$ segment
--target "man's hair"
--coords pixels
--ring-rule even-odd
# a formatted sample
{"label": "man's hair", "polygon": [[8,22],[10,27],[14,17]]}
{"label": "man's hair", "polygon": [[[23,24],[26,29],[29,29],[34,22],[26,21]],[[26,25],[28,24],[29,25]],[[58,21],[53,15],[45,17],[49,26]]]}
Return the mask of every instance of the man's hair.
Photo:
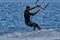
{"label": "man's hair", "polygon": [[26,6],[26,9],[30,8],[30,6]]}

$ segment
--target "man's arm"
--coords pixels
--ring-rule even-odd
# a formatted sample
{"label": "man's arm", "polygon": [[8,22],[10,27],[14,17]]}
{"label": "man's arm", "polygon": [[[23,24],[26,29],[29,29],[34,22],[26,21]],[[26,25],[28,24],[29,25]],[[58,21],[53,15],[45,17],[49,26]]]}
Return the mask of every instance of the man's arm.
{"label": "man's arm", "polygon": [[40,6],[38,5],[29,9],[30,10],[34,9]]}
{"label": "man's arm", "polygon": [[34,7],[29,9],[30,10],[35,9],[37,6]]}

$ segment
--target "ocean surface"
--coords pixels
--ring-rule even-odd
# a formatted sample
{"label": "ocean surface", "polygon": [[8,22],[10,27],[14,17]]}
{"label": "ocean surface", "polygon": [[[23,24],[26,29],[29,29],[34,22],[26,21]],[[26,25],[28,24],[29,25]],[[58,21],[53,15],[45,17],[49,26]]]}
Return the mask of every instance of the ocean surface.
{"label": "ocean surface", "polygon": [[[20,32],[31,31],[32,29],[32,28],[26,25],[25,26],[24,19],[24,11],[26,6],[29,5],[32,7],[36,5],[35,3],[37,2],[33,1],[19,1],[21,2],[17,1],[19,2],[0,2],[0,35],[4,35],[8,33],[16,32]],[[42,10],[37,14],[35,16],[31,17],[33,22],[37,23],[42,29],[53,29],[59,32],[60,32],[60,2],[58,1],[59,2],[55,1],[54,2],[50,1],[46,1],[48,2],[41,0],[43,1],[38,1],[38,4],[42,6],[44,8],[46,4],[48,4],[49,2],[49,4],[45,10],[40,9]],[[30,12],[34,12],[38,10],[39,9],[41,8],[36,8],[35,10],[31,10]]]}

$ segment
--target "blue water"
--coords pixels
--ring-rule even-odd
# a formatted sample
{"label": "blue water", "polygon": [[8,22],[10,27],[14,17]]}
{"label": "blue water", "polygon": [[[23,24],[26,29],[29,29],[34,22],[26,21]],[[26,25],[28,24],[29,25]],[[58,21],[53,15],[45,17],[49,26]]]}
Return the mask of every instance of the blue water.
{"label": "blue water", "polygon": [[[31,28],[26,25],[25,26],[24,19],[24,15],[23,17],[24,13],[24,12],[26,5],[30,5],[31,7],[35,5],[35,2],[0,2],[0,34],[4,33],[8,33],[17,31],[21,32],[22,30],[22,32],[26,30],[33,30]],[[44,28],[48,29],[52,28],[50,29],[57,29],[55,30],[60,31],[60,2],[50,2],[49,6],[44,10],[42,10],[37,14],[33,17],[32,16],[32,21],[37,22],[35,23],[39,24],[39,25],[42,29],[46,29]],[[42,7],[44,7],[44,3],[43,2]],[[39,3],[38,2],[38,4],[39,4]],[[40,4],[41,4],[41,3],[40,2]],[[5,19],[5,20],[4,21],[4,19]]]}

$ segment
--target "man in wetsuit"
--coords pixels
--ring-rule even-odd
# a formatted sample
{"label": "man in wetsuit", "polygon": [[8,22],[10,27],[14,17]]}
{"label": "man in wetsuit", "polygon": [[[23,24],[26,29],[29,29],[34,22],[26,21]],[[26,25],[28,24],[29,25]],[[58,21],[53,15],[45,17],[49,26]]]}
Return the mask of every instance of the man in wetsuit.
{"label": "man in wetsuit", "polygon": [[38,24],[31,21],[30,18],[31,14],[33,16],[39,12],[41,10],[36,11],[34,14],[29,12],[29,11],[38,7],[41,7],[38,5],[32,8],[29,7],[31,6],[26,6],[26,11],[25,9],[24,14],[25,24],[31,27],[33,27],[33,31],[34,30],[37,28],[40,30],[41,29]]}

